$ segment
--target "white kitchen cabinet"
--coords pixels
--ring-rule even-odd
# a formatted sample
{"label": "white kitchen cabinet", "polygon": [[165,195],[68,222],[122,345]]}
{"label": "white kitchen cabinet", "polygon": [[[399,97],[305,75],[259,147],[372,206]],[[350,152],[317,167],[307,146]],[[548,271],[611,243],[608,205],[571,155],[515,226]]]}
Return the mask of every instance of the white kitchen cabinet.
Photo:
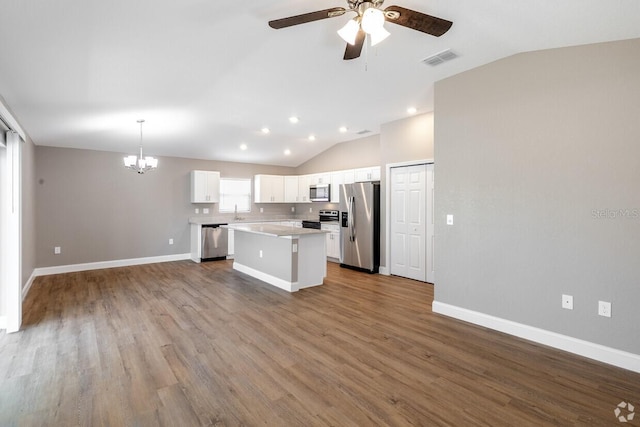
{"label": "white kitchen cabinet", "polygon": [[284,176],[284,203],[296,203],[300,201],[299,188],[299,176]]}
{"label": "white kitchen cabinet", "polygon": [[254,175],[254,203],[284,203],[284,177],[275,175]]}
{"label": "white kitchen cabinet", "polygon": [[375,167],[361,168],[354,170],[355,176],[355,182],[379,181],[381,175],[379,166]]}
{"label": "white kitchen cabinet", "polygon": [[335,172],[331,173],[330,202],[333,203],[340,203],[340,185],[344,183],[344,175],[345,175],[343,171],[338,171],[340,172]]}
{"label": "white kitchen cabinet", "polygon": [[219,203],[220,185],[220,172],[214,171],[207,171],[193,170],[190,175],[191,189],[191,203]]}
{"label": "white kitchen cabinet", "polygon": [[339,224],[324,224],[324,222],[321,226],[322,230],[329,231],[326,235],[326,252],[327,258],[338,259],[340,258],[340,228]]}
{"label": "white kitchen cabinet", "polygon": [[232,229],[227,229],[228,235],[228,250],[227,257],[229,258],[233,258],[234,256],[234,230]]}
{"label": "white kitchen cabinet", "polygon": [[298,177],[298,203],[310,203],[309,197],[310,193],[309,186],[310,188],[310,175],[303,175]]}
{"label": "white kitchen cabinet", "polygon": [[331,179],[331,174],[332,173],[329,172],[325,173],[319,173],[308,175],[309,177],[309,185],[328,184],[330,183]]}
{"label": "white kitchen cabinet", "polygon": [[343,184],[352,184],[356,182],[355,179],[355,171],[353,170],[344,170],[343,172],[342,170],[343,178]]}

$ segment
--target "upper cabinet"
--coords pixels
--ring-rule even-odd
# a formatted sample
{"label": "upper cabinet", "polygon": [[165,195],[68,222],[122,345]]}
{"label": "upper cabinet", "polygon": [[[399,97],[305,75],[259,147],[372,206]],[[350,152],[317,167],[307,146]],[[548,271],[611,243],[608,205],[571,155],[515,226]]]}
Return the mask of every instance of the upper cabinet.
{"label": "upper cabinet", "polygon": [[308,175],[309,179],[309,185],[328,184],[330,184],[331,178],[331,173],[316,173],[318,174],[314,174]]}
{"label": "upper cabinet", "polygon": [[254,203],[284,203],[284,177],[275,175],[254,175]]}
{"label": "upper cabinet", "polygon": [[309,188],[311,184],[311,175],[303,175],[298,177],[298,202],[303,203],[309,203],[310,190]]}
{"label": "upper cabinet", "polygon": [[299,188],[299,176],[284,176],[284,203],[296,203],[300,201]]}
{"label": "upper cabinet", "polygon": [[372,167],[313,174],[295,176],[261,175],[254,175],[254,203],[310,203],[310,185],[331,184],[330,203],[340,203],[340,185],[366,181],[380,181],[380,166]]}
{"label": "upper cabinet", "polygon": [[340,185],[345,183],[344,179],[345,171],[339,171],[331,173],[330,202],[333,203],[340,203]]}
{"label": "upper cabinet", "polygon": [[219,203],[220,185],[220,172],[214,171],[203,171],[195,170],[190,173],[191,191],[191,203]]}
{"label": "upper cabinet", "polygon": [[378,181],[380,181],[381,174],[379,165],[376,167],[360,168],[354,170],[355,176],[355,182]]}

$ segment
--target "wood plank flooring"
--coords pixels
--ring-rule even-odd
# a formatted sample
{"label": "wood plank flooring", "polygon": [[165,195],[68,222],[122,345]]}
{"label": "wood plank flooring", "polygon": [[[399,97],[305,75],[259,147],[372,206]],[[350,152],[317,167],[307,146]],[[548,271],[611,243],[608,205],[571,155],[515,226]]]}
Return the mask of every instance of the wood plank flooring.
{"label": "wood plank flooring", "polygon": [[[355,272],[330,264],[325,285],[290,294],[233,271],[231,261],[198,264],[185,261],[38,277],[25,303],[23,332],[0,336],[0,426],[197,426],[201,425],[336,426],[423,425],[436,426],[620,425],[613,414],[617,404],[626,400],[640,408],[640,375],[431,313],[433,286],[409,280]],[[640,425],[639,415],[627,425]]]}

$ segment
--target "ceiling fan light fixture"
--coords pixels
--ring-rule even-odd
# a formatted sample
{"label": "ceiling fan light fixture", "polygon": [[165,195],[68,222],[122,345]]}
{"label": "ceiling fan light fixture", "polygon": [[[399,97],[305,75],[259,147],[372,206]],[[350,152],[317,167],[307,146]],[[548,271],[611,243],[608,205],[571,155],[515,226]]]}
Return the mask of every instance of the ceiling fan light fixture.
{"label": "ceiling fan light fixture", "polygon": [[370,32],[371,46],[374,46],[386,39],[390,34],[385,28],[381,26],[375,31],[371,33]]}
{"label": "ceiling fan light fixture", "polygon": [[356,18],[355,18],[348,21],[347,24],[337,31],[338,34],[343,40],[351,45],[354,45],[356,41],[356,37],[359,30],[360,26]]}
{"label": "ceiling fan light fixture", "polygon": [[384,13],[380,10],[374,7],[369,7],[363,12],[362,16],[362,20],[361,24],[363,31],[371,35],[380,31],[383,27],[385,20]]}

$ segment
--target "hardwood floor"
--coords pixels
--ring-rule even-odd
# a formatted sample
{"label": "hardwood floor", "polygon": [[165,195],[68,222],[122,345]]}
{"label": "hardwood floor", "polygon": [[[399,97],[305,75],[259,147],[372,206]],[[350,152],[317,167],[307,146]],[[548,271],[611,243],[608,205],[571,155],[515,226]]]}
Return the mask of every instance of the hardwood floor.
{"label": "hardwood floor", "polygon": [[[409,280],[355,272],[330,264],[325,285],[290,294],[233,271],[230,261],[199,264],[178,262],[38,277],[25,303],[23,332],[0,336],[0,426],[241,425],[299,426],[446,425],[618,425],[613,409],[623,400],[640,407],[640,375],[431,313],[433,286]],[[639,416],[626,425],[638,425]]]}

